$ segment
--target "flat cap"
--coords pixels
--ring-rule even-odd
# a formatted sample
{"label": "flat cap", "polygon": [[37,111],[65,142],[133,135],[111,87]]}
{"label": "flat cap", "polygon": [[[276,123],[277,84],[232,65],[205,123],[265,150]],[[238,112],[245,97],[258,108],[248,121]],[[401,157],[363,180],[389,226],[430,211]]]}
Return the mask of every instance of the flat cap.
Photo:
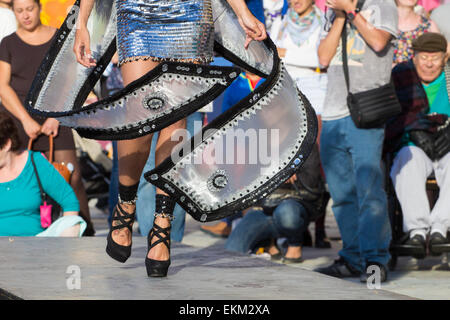
{"label": "flat cap", "polygon": [[439,33],[427,32],[415,39],[412,44],[413,51],[432,52],[447,52],[447,42],[445,37]]}

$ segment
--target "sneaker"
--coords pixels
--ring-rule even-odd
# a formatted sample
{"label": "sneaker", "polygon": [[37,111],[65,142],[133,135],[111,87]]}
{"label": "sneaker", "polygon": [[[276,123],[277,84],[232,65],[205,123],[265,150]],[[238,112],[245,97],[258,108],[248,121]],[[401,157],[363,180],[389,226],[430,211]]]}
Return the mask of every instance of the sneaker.
{"label": "sneaker", "polygon": [[323,267],[315,269],[314,271],[327,275],[339,278],[356,277],[360,276],[361,273],[356,269],[349,264],[341,257],[339,259],[335,260],[333,264],[327,267]]}
{"label": "sneaker", "polygon": [[[367,283],[368,278],[375,273],[372,270],[373,266],[379,267],[380,271],[380,283],[382,283],[386,281],[387,280],[388,272],[387,268],[383,265],[377,262],[367,262],[365,272],[361,274],[360,279],[361,283]],[[372,267],[371,270],[369,270],[369,267]]]}

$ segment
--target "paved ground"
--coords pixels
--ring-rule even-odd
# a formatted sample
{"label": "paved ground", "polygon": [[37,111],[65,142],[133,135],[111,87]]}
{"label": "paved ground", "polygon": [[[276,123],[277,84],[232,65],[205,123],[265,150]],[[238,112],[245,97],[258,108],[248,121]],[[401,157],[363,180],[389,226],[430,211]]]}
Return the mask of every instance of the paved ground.
{"label": "paved ground", "polygon": [[[21,298],[28,299],[110,299],[191,300],[255,300],[355,299],[379,300],[408,299],[408,297],[381,290],[370,290],[361,285],[327,277],[312,271],[295,269],[284,265],[227,252],[219,244],[203,248],[176,244],[172,248],[172,262],[167,279],[148,278],[145,271],[144,260],[147,248],[145,237],[136,237],[133,242],[133,254],[125,264],[115,262],[104,253],[105,239],[100,237],[67,239],[37,238],[20,237],[16,238],[1,237],[0,242],[0,288]],[[42,247],[49,254],[43,256]]]}
{"label": "paved ground", "polygon": [[[389,273],[390,281],[382,285],[382,289],[386,291],[421,299],[450,299],[450,257],[446,255],[438,257],[428,257],[423,260],[417,260],[413,258],[403,257],[399,258],[396,270]],[[339,232],[336,223],[330,210],[327,215],[326,227],[327,233],[332,241],[332,249],[326,249],[304,248],[303,256],[306,260],[302,263],[297,265],[290,265],[286,267],[294,271],[306,270],[310,271],[317,267],[332,263],[342,245],[339,237]],[[182,243],[195,248],[216,248],[221,251],[226,240],[213,237],[200,231],[200,224],[188,216],[186,222],[185,236]],[[103,236],[108,232],[104,216],[100,211],[93,209],[93,215],[95,224],[98,231],[96,236]],[[356,280],[340,280],[338,281],[355,282],[351,285],[361,288],[366,286]],[[264,260],[264,256],[260,256],[251,259]],[[308,273],[308,275],[314,275],[314,273]],[[329,290],[333,290],[331,286]],[[311,229],[314,230],[312,225]]]}

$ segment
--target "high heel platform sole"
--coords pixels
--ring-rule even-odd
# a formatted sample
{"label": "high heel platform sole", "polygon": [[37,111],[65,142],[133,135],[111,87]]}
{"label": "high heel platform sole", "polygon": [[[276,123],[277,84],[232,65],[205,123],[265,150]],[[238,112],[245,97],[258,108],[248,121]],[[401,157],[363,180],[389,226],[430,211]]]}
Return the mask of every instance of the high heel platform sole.
{"label": "high heel platform sole", "polygon": [[[113,222],[119,220],[120,224],[111,227],[107,237],[107,243],[106,252],[110,257],[119,262],[123,263],[131,256],[131,252],[132,242],[129,246],[124,246],[117,243],[112,239],[112,231],[120,229],[127,228],[132,236],[132,225],[134,221],[135,217],[135,210],[132,214],[128,213],[124,210],[119,202],[114,209],[114,213],[112,218]],[[126,221],[127,218],[130,221]]]}
{"label": "high heel platform sole", "polygon": [[166,277],[168,272],[168,269],[170,265],[170,259],[166,261],[159,261],[146,258],[145,263],[148,277]]}
{"label": "high heel platform sole", "polygon": [[117,261],[123,263],[125,263],[127,260],[131,255],[131,245],[127,246],[123,246],[116,243],[112,240],[111,232],[110,234],[109,232],[107,239],[106,253],[112,258]]}

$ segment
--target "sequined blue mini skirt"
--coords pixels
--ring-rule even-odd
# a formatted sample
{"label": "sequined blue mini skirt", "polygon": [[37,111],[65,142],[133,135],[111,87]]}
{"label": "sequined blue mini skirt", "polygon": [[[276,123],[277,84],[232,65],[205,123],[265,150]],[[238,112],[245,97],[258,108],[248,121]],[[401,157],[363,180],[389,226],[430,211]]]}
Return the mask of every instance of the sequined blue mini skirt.
{"label": "sequined blue mini skirt", "polygon": [[116,0],[117,16],[117,45],[120,63],[142,59],[151,59],[155,61],[172,60],[178,60],[206,62],[211,61],[213,52],[214,34],[211,0]]}

